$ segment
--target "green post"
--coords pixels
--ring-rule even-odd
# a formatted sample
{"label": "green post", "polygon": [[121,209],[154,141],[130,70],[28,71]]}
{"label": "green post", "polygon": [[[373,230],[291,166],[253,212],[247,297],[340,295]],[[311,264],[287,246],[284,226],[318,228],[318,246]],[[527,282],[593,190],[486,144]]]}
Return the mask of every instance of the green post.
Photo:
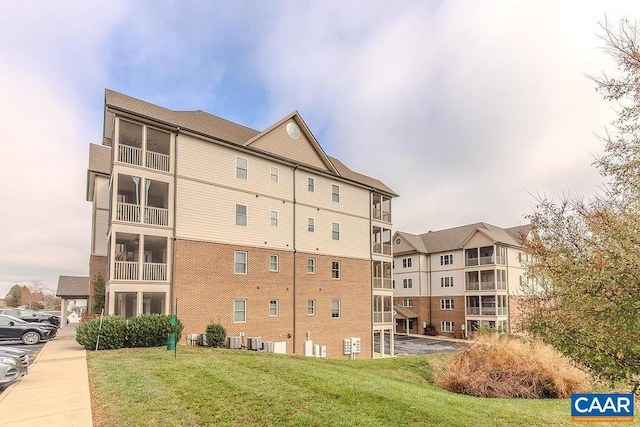
{"label": "green post", "polygon": [[[167,350],[176,350],[176,336],[175,332],[173,332],[168,335],[167,348]],[[174,327],[177,325],[177,316],[172,314],[171,319],[171,326]]]}

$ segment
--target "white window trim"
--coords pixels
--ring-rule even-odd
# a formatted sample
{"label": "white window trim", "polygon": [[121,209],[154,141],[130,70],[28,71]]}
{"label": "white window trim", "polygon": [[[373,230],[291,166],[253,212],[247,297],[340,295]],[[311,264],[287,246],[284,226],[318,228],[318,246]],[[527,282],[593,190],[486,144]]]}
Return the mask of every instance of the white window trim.
{"label": "white window trim", "polygon": [[[332,184],[331,191],[331,198],[332,202],[336,203],[340,203],[340,186],[336,184]],[[337,200],[334,200],[334,196],[337,196]],[[334,192],[334,189],[337,189],[337,192]]]}
{"label": "white window trim", "polygon": [[[248,227],[248,206],[240,203],[236,203],[235,206],[235,225],[241,227]],[[244,206],[245,208],[245,213],[244,217],[245,219],[245,223],[243,226],[242,224],[238,224],[238,206]]]}
{"label": "white window trim", "polygon": [[[269,303],[269,317],[278,317],[279,315],[279,302],[276,298],[275,300],[270,300]],[[275,302],[275,314],[272,314],[271,311],[272,306],[271,303],[274,302]]]}
{"label": "white window trim", "polygon": [[[315,274],[316,270],[316,259],[314,258],[307,258],[307,273],[310,274]],[[308,271],[311,269],[308,267],[312,267],[312,271]],[[310,261],[312,261],[312,264],[310,264]]]}
{"label": "white window trim", "polygon": [[[248,159],[243,157],[237,156],[234,158],[236,159],[235,166],[235,175],[236,179],[239,179],[244,181],[248,181]],[[245,178],[239,177],[238,175],[238,171],[240,170],[244,170],[246,175]],[[245,169],[240,168],[238,162],[240,160],[244,160],[245,162]]]}
{"label": "white window trim", "polygon": [[[279,219],[279,212],[277,211],[271,210],[269,216],[269,225],[272,227],[278,227]],[[273,222],[275,218],[275,226]],[[275,217],[274,219],[274,215],[275,213]]]}
{"label": "white window trim", "polygon": [[[331,272],[332,280],[340,280],[341,276],[341,263],[340,261],[332,260],[331,263]],[[337,271],[338,275],[338,277],[333,277],[333,275],[334,271]],[[337,270],[334,270],[333,265],[335,264],[333,263],[337,263]]]}
{"label": "white window trim", "polygon": [[[279,168],[277,167],[271,166],[270,169],[270,182],[275,184],[279,183]],[[275,176],[275,181],[274,179]],[[274,172],[275,170],[275,174]]]}
{"label": "white window trim", "polygon": [[[274,272],[278,272],[279,270],[279,256],[276,254],[269,254],[268,260],[269,264],[269,271]],[[272,257],[275,257],[275,269],[272,269],[273,262],[272,261]]]}
{"label": "white window trim", "polygon": [[315,192],[315,178],[311,177],[308,177],[307,182],[307,191],[313,193]]}
{"label": "white window trim", "polygon": [[[341,300],[337,299],[333,299],[331,303],[331,318],[334,319],[340,319],[341,317]],[[334,311],[334,302],[337,302],[338,304],[338,316],[335,316],[333,315]]]}
{"label": "white window trim", "polygon": [[[316,300],[314,299],[309,299],[307,305],[307,315],[310,316],[315,316],[316,314]],[[309,308],[311,308],[312,308],[312,311],[313,312],[309,313]],[[310,301],[312,304],[312,306],[310,307]]]}
{"label": "white window trim", "polygon": [[441,331],[444,332],[449,333],[454,332],[455,328],[455,323],[452,321],[443,321],[445,320],[441,321]]}
{"label": "white window trim", "polygon": [[315,219],[311,217],[308,217],[307,220],[307,232],[311,232],[311,233],[315,232]]}
{"label": "white window trim", "polygon": [[[331,230],[331,236],[332,240],[339,241],[340,241],[340,224],[338,223],[332,223]],[[334,237],[335,234],[333,233],[337,233],[337,239],[335,238]],[[333,229],[336,225],[337,227],[337,231]]]}
{"label": "white window trim", "polygon": [[[451,298],[442,298],[440,301],[441,310],[454,310],[454,300]],[[448,305],[447,303],[448,301]]]}
{"label": "white window trim", "polygon": [[[244,251],[234,251],[234,264],[233,268],[234,274],[237,274],[246,275],[248,270],[248,253]],[[237,272],[236,267],[237,264],[241,264],[236,261],[236,255],[239,254],[243,254],[245,255],[244,268],[244,272]]]}
{"label": "white window trim", "polygon": [[[247,300],[245,299],[234,299],[233,304],[233,323],[246,323],[247,319]],[[244,303],[244,310],[240,311],[239,310],[237,311],[236,308],[236,302],[238,302],[239,301],[243,301]],[[236,320],[236,312],[244,312],[244,320]]]}

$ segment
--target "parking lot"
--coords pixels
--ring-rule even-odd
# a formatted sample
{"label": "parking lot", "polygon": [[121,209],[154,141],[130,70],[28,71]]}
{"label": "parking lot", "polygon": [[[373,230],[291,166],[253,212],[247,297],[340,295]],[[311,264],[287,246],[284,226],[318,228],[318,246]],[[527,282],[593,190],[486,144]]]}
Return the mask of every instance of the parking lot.
{"label": "parking lot", "polygon": [[[17,349],[23,350],[28,352],[31,362],[34,360],[38,353],[42,348],[46,342],[41,342],[37,344],[31,345],[25,345],[19,340],[16,341],[0,341],[0,347],[4,346]],[[6,387],[0,386],[0,395]]]}
{"label": "parking lot", "polygon": [[[437,339],[418,336],[411,336],[396,334],[394,336],[394,345],[395,355],[399,355],[410,354],[414,355],[419,354],[426,354],[442,352],[451,352],[456,351],[466,346],[465,342],[451,341],[444,339]],[[379,342],[375,341],[374,344],[374,351],[379,353]],[[385,351],[388,355],[388,342]]]}

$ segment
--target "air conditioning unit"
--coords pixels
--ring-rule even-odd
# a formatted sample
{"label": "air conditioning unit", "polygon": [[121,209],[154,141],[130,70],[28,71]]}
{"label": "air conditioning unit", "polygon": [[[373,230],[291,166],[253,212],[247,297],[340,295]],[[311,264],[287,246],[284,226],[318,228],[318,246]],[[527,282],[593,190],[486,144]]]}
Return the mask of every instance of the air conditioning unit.
{"label": "air conditioning unit", "polygon": [[261,337],[248,337],[247,340],[247,349],[249,350],[253,350],[257,351],[262,349],[262,342]]}
{"label": "air conditioning unit", "polygon": [[232,349],[241,349],[242,343],[241,337],[239,336],[229,336],[227,342],[227,348]]}
{"label": "air conditioning unit", "polygon": [[193,346],[197,345],[200,337],[199,338],[199,334],[188,334],[187,337],[187,345],[192,346]]}
{"label": "air conditioning unit", "polygon": [[273,341],[266,341],[262,343],[263,349],[266,352],[273,352],[274,350],[274,346]]}

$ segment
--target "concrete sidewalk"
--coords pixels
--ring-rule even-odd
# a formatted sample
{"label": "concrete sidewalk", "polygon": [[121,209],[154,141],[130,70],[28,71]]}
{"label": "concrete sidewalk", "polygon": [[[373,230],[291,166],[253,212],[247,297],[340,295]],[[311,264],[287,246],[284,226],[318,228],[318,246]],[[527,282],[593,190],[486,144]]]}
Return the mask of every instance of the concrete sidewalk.
{"label": "concrete sidewalk", "polygon": [[0,396],[0,426],[70,426],[87,427],[92,426],[92,415],[86,356],[86,350],[75,341],[75,324],[70,324],[58,330],[57,336],[42,348],[29,370],[28,374],[7,388]]}

